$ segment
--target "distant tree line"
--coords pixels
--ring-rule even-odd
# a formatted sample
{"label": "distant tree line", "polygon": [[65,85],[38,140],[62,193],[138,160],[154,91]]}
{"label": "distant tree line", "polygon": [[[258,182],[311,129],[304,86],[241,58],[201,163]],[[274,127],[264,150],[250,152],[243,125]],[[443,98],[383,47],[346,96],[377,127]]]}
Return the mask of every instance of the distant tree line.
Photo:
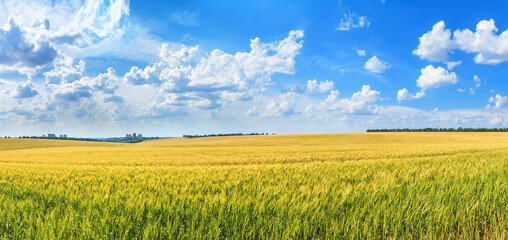
{"label": "distant tree line", "polygon": [[115,140],[109,139],[103,141],[109,142],[113,142],[128,143],[137,143],[148,140],[152,140],[159,139],[159,137],[144,137],[140,139],[133,139],[119,140]]}
{"label": "distant tree line", "polygon": [[457,128],[426,128],[414,129],[410,128],[396,129],[369,129],[365,132],[508,132],[508,128],[464,128],[461,127]]}
{"label": "distant tree line", "polygon": [[84,141],[101,141],[103,140],[90,138],[85,138],[67,137],[56,137],[38,136],[21,136],[17,138],[21,138],[36,139],[50,139],[63,140],[67,140]]}
{"label": "distant tree line", "polygon": [[[105,142],[109,142],[130,143],[136,143],[141,142],[146,140],[150,140],[159,139],[159,137],[144,137],[141,139],[132,139],[124,140],[120,138],[118,139],[102,139],[86,138],[66,137],[57,137],[37,136],[20,136],[17,138],[34,139],[46,139],[65,140],[84,141]],[[12,137],[6,136],[4,137],[6,138],[10,138]]]}
{"label": "distant tree line", "polygon": [[[240,136],[257,135],[269,135],[269,133],[246,133],[248,134],[240,133],[230,133],[228,134],[216,134],[198,135],[183,135],[184,138],[193,138],[210,137],[227,136]],[[271,135],[275,135],[274,133]]]}

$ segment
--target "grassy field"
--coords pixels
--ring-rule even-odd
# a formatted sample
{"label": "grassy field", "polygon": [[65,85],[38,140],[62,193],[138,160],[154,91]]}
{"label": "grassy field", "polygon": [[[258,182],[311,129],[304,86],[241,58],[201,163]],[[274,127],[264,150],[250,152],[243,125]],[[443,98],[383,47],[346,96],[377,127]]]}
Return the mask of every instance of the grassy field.
{"label": "grassy field", "polygon": [[329,134],[221,137],[189,139],[164,139],[131,144],[20,139],[0,139],[0,237],[4,239],[204,239],[423,239],[508,239],[508,133],[355,133],[351,134]]}

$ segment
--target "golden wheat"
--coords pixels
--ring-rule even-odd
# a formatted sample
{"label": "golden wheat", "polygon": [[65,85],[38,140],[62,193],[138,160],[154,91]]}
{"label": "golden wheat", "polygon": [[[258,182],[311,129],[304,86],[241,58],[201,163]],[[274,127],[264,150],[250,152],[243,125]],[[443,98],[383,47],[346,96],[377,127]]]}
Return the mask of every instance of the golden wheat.
{"label": "golden wheat", "polygon": [[223,238],[228,239],[369,239],[390,238],[394,239],[439,238],[471,239],[478,238],[506,239],[508,234],[508,133],[358,133],[354,134],[330,134],[216,137],[192,139],[165,139],[129,144],[20,139],[0,139],[0,235],[5,239],[16,238],[59,239],[167,239]]}

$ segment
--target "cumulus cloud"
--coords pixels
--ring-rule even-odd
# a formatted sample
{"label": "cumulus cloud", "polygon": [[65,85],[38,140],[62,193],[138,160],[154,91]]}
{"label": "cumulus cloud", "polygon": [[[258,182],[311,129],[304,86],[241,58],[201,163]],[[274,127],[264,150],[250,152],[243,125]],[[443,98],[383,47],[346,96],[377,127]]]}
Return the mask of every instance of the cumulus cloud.
{"label": "cumulus cloud", "polygon": [[490,97],[489,102],[491,104],[487,104],[486,108],[488,109],[492,108],[494,109],[498,109],[504,105],[504,104],[508,102],[508,96],[501,96],[500,94],[496,94],[496,96],[492,97]]}
{"label": "cumulus cloud", "polygon": [[[35,75],[37,70],[52,63],[57,62],[59,58],[67,58],[78,55],[87,56],[92,52],[99,52],[110,51],[111,46],[99,45],[104,42],[113,42],[108,40],[115,39],[117,43],[122,37],[126,28],[130,26],[125,18],[129,13],[128,1],[120,0],[105,1],[101,0],[92,0],[83,2],[67,0],[49,2],[44,0],[27,1],[11,0],[4,0],[0,12],[0,21],[8,21],[0,30],[0,71],[16,71],[29,77]],[[72,73],[73,69],[68,69],[67,77],[80,77]],[[48,81],[53,82],[52,76],[56,73],[51,72],[46,75]],[[66,71],[61,68],[53,71]],[[67,64],[64,68],[70,68]]]}
{"label": "cumulus cloud", "polygon": [[291,115],[295,115],[300,113],[295,111],[295,101],[296,93],[294,92],[287,92],[287,93],[280,94],[279,99],[272,99],[269,105],[266,106],[265,110],[261,115],[262,117],[269,118],[287,117]]}
{"label": "cumulus cloud", "polygon": [[308,80],[307,85],[307,92],[319,92],[321,93],[328,92],[334,88],[334,84],[333,81],[325,80],[327,81],[321,81],[318,83],[319,82],[315,79],[313,80]]}
{"label": "cumulus cloud", "polygon": [[87,84],[83,81],[76,81],[76,82],[59,85],[54,91],[54,96],[56,100],[69,101],[71,101],[70,102],[79,100],[81,98],[88,98],[92,96],[92,88]]}
{"label": "cumulus cloud", "polygon": [[451,71],[453,68],[461,64],[463,62],[461,61],[445,61],[443,62],[447,65],[447,69]]}
{"label": "cumulus cloud", "polygon": [[356,51],[359,57],[360,56],[366,56],[366,51],[364,50],[356,50]]}
{"label": "cumulus cloud", "polygon": [[370,20],[365,16],[357,16],[353,13],[344,13],[344,16],[341,18],[339,26],[336,27],[336,30],[343,31],[348,31],[353,28],[361,28],[368,27],[370,24]]}
{"label": "cumulus cloud", "polygon": [[102,92],[108,94],[113,94],[116,88],[118,87],[113,84],[119,81],[119,78],[117,77],[113,68],[108,68],[107,73],[100,74],[96,77],[84,77],[76,81],[70,82],[64,82],[58,85],[54,84],[47,85],[51,91],[52,89],[53,96],[55,100],[66,101],[72,102],[80,100],[82,98],[88,98],[92,97],[95,92]]}
{"label": "cumulus cloud", "polygon": [[[434,68],[431,64],[426,67],[421,69],[421,74],[417,80],[417,86],[421,88],[419,92],[415,93],[410,93],[408,89],[404,88],[397,91],[397,99],[399,103],[402,101],[406,101],[420,98],[424,97],[426,93],[425,90],[427,89],[450,85],[457,83],[458,79],[457,75],[453,72],[449,72],[445,69],[441,67]],[[460,92],[462,89],[457,90]]]}
{"label": "cumulus cloud", "polygon": [[[120,85],[120,79],[115,73],[114,68],[108,68],[107,72],[99,74],[95,76],[85,76],[78,79],[66,79],[54,82],[45,82],[45,91],[40,94],[36,101],[25,102],[22,108],[19,105],[12,108],[17,111],[23,109],[23,111],[29,113],[32,118],[37,119],[40,123],[44,121],[50,121],[65,120],[65,122],[82,121],[95,124],[104,123],[110,124],[121,119],[125,119],[129,115],[133,113],[128,110],[133,106],[126,102],[123,96],[116,95],[116,91]],[[55,71],[55,78],[59,80],[63,76],[58,76]],[[66,75],[64,70],[61,75]],[[136,93],[134,96],[138,97]]]}
{"label": "cumulus cloud", "polygon": [[[299,54],[299,50],[302,46],[303,31],[293,31],[283,40],[270,43],[262,43],[259,38],[251,39],[251,52],[238,52],[234,54],[229,54],[217,49],[197,60],[196,54],[199,47],[184,47],[178,50],[170,50],[167,45],[163,45],[159,55],[161,60],[142,69],[134,67],[124,76],[125,81],[133,85],[142,85],[157,86],[163,94],[173,94],[174,96],[171,100],[155,97],[154,101],[161,99],[167,104],[173,104],[178,107],[186,102],[192,106],[211,109],[220,107],[224,102],[250,99],[255,95],[261,92],[270,81],[270,76],[276,73],[294,74],[294,57]],[[324,82],[323,88],[328,88],[331,82]],[[155,102],[153,106],[159,106]]]}
{"label": "cumulus cloud", "polygon": [[421,74],[417,81],[417,86],[423,89],[434,88],[449,85],[456,84],[458,80],[457,75],[453,72],[449,72],[445,69],[441,67],[434,68],[431,64],[426,67],[421,69]]}
{"label": "cumulus cloud", "polygon": [[[107,43],[116,45],[131,25],[124,18],[129,14],[127,1],[112,1],[92,0],[82,4],[75,1],[55,1],[45,7],[37,0],[29,2],[4,0],[0,20],[5,23],[6,16],[13,15],[20,19],[18,27],[25,32],[25,38],[35,46],[33,50],[38,52],[37,43],[46,41],[58,54],[46,63],[25,68],[38,69],[52,65],[42,76],[47,80],[45,84],[29,81],[23,83],[7,82],[10,94],[0,96],[3,100],[7,99],[13,102],[3,102],[1,111],[36,121],[60,119],[72,119],[64,116],[83,118],[83,122],[94,123],[101,119],[108,123],[128,118],[159,118],[199,113],[201,109],[207,113],[217,112],[223,106],[242,104],[233,101],[245,101],[259,96],[272,84],[271,79],[276,73],[295,74],[295,58],[302,46],[303,31],[291,31],[286,38],[272,42],[263,42],[257,38],[251,40],[250,51],[228,53],[218,49],[206,53],[193,46],[179,46],[170,43],[160,46],[158,59],[153,65],[134,67],[121,77],[111,68],[103,74],[86,76],[85,67],[89,67],[81,59]],[[247,115],[268,118],[279,118],[299,114],[300,100],[305,100],[303,107],[307,106],[307,112],[334,114],[358,115],[379,114],[380,108],[374,104],[380,99],[380,92],[371,90],[368,84],[348,98],[340,99],[332,81],[319,81],[314,79],[307,82],[307,92],[331,92],[327,103],[322,104],[316,99],[309,99],[293,90],[274,97],[261,107],[253,107],[247,111]],[[337,30],[346,30],[370,26],[367,17],[346,14]],[[180,14],[180,24],[193,25],[193,13]],[[373,68],[375,72],[384,72],[390,65],[376,58],[385,67]],[[9,103],[22,102],[27,104],[10,108]],[[136,108],[124,115],[117,114],[127,108]],[[365,56],[365,50],[358,50],[357,54]],[[119,44],[118,48],[124,47],[124,42]],[[42,12],[47,16],[40,19]],[[155,119],[162,122],[167,120]]]}
{"label": "cumulus cloud", "polygon": [[181,49],[173,51],[169,49],[167,44],[162,44],[159,55],[161,61],[145,67],[143,70],[135,66],[131,68],[129,72],[125,74],[126,81],[134,85],[147,85],[154,84],[159,85],[165,82],[172,82],[174,89],[182,86],[176,86],[180,79],[185,78],[185,74],[191,70],[191,66],[183,66],[182,64],[186,63],[190,58],[194,57],[199,47],[182,47]]}
{"label": "cumulus cloud", "polygon": [[36,69],[40,68],[45,65],[52,62],[58,55],[58,51],[47,40],[37,36],[31,36],[17,24],[12,17],[9,18],[7,23],[0,31],[0,71],[4,70],[17,71],[23,74],[33,75]]}
{"label": "cumulus cloud", "polygon": [[448,59],[448,53],[456,49],[475,54],[474,61],[479,64],[497,64],[508,60],[508,29],[498,35],[498,30],[493,19],[480,21],[477,25],[475,32],[468,29],[460,30],[456,30],[453,34],[453,38],[450,30],[445,28],[445,24],[442,20],[433,26],[432,30],[420,37],[420,42],[417,48],[412,53],[417,55],[422,59],[427,59],[431,61],[444,61]]}
{"label": "cumulus cloud", "polygon": [[85,62],[81,59],[77,64],[73,65],[73,59],[69,57],[65,57],[60,64],[55,64],[53,69],[47,72],[43,73],[46,80],[46,84],[58,84],[68,82],[72,82],[80,79],[83,75],[85,68]]}
{"label": "cumulus cloud", "polygon": [[474,53],[478,54],[474,57],[475,63],[488,64],[496,64],[508,60],[508,31],[505,31],[499,35],[494,34],[498,31],[492,18],[488,21],[484,20],[479,22],[476,27],[476,33],[468,29],[462,30],[456,30],[454,33],[454,39],[459,49],[469,53]]}
{"label": "cumulus cloud", "polygon": [[153,84],[162,85],[166,91],[171,92],[200,90],[215,91],[231,89],[247,91],[250,85],[263,84],[269,81],[269,77],[275,73],[294,74],[294,57],[298,54],[302,44],[303,31],[291,31],[288,37],[281,41],[270,43],[261,43],[259,38],[251,40],[251,52],[238,52],[232,55],[217,49],[212,51],[208,56],[201,58],[195,66],[188,62],[197,51],[198,47],[185,47],[176,51],[171,51],[163,44],[160,55],[162,61],[141,69],[134,67],[125,76],[126,81],[134,85]]}
{"label": "cumulus cloud", "polygon": [[448,57],[448,51],[455,46],[454,45],[450,38],[451,36],[451,30],[445,29],[445,25],[444,21],[440,21],[433,26],[432,30],[426,33],[419,38],[419,44],[417,48],[413,52],[413,54],[418,56],[422,59],[427,59],[431,61],[445,61]]}
{"label": "cumulus cloud", "polygon": [[339,99],[338,97],[340,93],[336,90],[332,90],[329,96],[319,105],[321,109],[332,111],[339,111],[343,113],[350,114],[374,114],[378,112],[379,108],[371,104],[380,99],[380,92],[375,90],[371,90],[369,85],[363,85],[361,91],[354,93],[351,98]]}
{"label": "cumulus cloud", "polygon": [[21,83],[19,84],[13,92],[11,92],[11,96],[14,98],[22,99],[23,98],[31,98],[38,95],[39,94],[37,90],[36,91],[33,85],[30,81],[25,81],[27,82]]}
{"label": "cumulus cloud", "polygon": [[364,68],[372,72],[377,73],[383,73],[383,72],[391,67],[387,62],[382,61],[375,55],[368,60],[367,60],[364,66]]}
{"label": "cumulus cloud", "polygon": [[99,0],[91,0],[74,12],[67,24],[63,25],[55,31],[53,38],[55,42],[68,44],[81,47],[85,47],[103,40],[110,36],[117,34],[123,34],[122,21],[125,17],[129,15],[129,5],[128,1],[122,0],[103,1]]}
{"label": "cumulus cloud", "polygon": [[3,79],[0,78],[0,85],[3,85],[8,84],[13,82]]}
{"label": "cumulus cloud", "polygon": [[[146,56],[142,52],[149,51],[153,54],[153,42],[160,43],[146,31],[146,27],[130,23],[127,18],[129,14],[129,4],[127,0],[113,0],[109,1],[99,0],[78,1],[70,0],[60,0],[56,1],[38,0],[29,1],[21,0],[4,0],[0,9],[0,21],[7,21],[7,16],[15,16],[16,22],[25,33],[25,37],[31,40],[36,39],[42,42],[48,42],[50,47],[57,49],[58,53],[62,53],[75,58],[83,58],[89,56],[99,56],[106,54],[135,58],[134,56]],[[51,58],[51,54],[47,53],[44,58]]]}
{"label": "cumulus cloud", "polygon": [[399,102],[400,103],[402,101],[406,101],[421,98],[424,96],[425,96],[425,91],[426,90],[422,89],[418,92],[415,94],[409,93],[408,89],[404,88],[400,90],[398,90],[397,95],[397,99]]}
{"label": "cumulus cloud", "polygon": [[[262,93],[271,84],[271,76],[276,73],[291,74],[295,72],[295,58],[302,46],[303,31],[296,30],[290,32],[286,38],[274,42],[264,43],[257,38],[251,40],[251,51],[229,54],[217,49],[207,54],[199,51],[198,47],[177,46],[164,43],[159,50],[159,60],[152,64],[142,68],[134,67],[123,76],[117,76],[113,68],[109,68],[107,72],[92,76],[86,76],[84,60],[76,60],[63,54],[53,60],[53,68],[42,74],[46,80],[43,92],[30,82],[17,85],[9,81],[1,81],[9,91],[0,96],[2,103],[0,111],[17,116],[28,121],[28,116],[33,121],[45,119],[51,121],[66,119],[66,121],[87,121],[91,123],[110,123],[127,119],[152,119],[156,121],[168,117],[204,112],[208,113],[236,101],[246,101]],[[265,118],[290,116],[297,113],[293,107],[295,95],[290,93],[282,95],[260,111],[255,109],[248,115],[257,114]],[[315,91],[333,87],[333,81],[323,81]],[[13,105],[15,98],[25,98],[23,106]]]}

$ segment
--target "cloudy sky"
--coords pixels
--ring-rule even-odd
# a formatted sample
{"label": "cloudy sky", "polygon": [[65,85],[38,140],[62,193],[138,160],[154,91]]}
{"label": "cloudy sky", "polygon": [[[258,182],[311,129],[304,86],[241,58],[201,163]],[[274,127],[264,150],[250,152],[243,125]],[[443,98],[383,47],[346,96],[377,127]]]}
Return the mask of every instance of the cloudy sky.
{"label": "cloudy sky", "polygon": [[51,132],[81,137],[98,137],[119,136],[129,132],[138,132],[148,136],[179,136],[183,134],[229,133],[234,132],[307,133],[364,131],[369,128],[470,127],[508,127],[508,20],[506,16],[507,2],[422,1],[368,0],[314,1],[180,1],[66,0],[2,0],[0,6],[0,136],[41,135]]}

